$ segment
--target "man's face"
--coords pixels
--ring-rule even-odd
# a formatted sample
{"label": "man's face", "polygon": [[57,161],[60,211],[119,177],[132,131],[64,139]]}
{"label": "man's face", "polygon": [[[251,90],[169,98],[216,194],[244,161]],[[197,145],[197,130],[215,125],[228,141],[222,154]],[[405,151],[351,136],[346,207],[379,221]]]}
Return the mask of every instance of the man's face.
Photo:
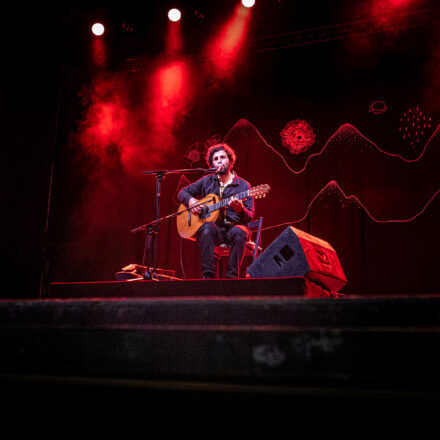
{"label": "man's face", "polygon": [[225,174],[229,171],[230,167],[230,163],[229,158],[227,154],[224,150],[220,150],[216,152],[215,152],[212,158],[213,167],[217,168],[222,165],[222,170],[217,173],[219,174]]}

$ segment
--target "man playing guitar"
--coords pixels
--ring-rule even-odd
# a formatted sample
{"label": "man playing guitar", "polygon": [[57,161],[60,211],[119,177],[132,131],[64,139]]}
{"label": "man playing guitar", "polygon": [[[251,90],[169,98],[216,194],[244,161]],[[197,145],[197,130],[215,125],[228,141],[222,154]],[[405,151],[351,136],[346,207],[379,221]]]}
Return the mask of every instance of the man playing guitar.
{"label": "man playing guitar", "polygon": [[250,184],[238,176],[233,169],[236,159],[236,155],[233,149],[225,143],[221,143],[212,146],[207,150],[206,159],[209,167],[216,168],[216,173],[205,176],[181,190],[178,196],[179,200],[189,209],[192,214],[200,216],[204,209],[199,203],[199,199],[214,193],[222,199],[230,198],[229,203],[221,210],[220,214],[215,222],[205,222],[197,232],[197,239],[200,245],[202,273],[204,279],[214,278],[215,272],[214,247],[226,242],[230,249],[229,259],[226,274],[227,279],[238,277],[245,250],[246,242],[250,235],[248,224],[254,216],[254,199],[250,197],[243,200],[235,198],[234,196],[250,189]]}

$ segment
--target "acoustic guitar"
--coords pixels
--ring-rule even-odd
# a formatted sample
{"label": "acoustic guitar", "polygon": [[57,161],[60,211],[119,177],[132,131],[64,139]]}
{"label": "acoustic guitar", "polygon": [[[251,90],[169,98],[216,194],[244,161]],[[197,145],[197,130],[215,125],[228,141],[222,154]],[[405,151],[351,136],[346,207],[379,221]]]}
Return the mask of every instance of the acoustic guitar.
{"label": "acoustic guitar", "polygon": [[179,235],[183,238],[191,239],[205,222],[214,222],[218,219],[220,209],[228,205],[232,197],[240,200],[252,197],[255,198],[262,198],[266,196],[270,189],[269,185],[265,184],[254,187],[230,197],[220,200],[216,194],[210,194],[199,200],[198,203],[202,208],[201,214],[197,215],[192,214],[188,208],[183,204],[179,205],[177,220],[177,227]]}

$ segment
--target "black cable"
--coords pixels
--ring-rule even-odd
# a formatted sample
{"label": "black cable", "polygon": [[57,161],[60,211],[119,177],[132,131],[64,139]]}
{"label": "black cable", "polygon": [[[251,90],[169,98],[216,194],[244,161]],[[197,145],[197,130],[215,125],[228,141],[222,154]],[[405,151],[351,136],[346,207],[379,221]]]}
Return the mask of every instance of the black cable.
{"label": "black cable", "polygon": [[183,244],[184,240],[182,239],[181,238],[180,251],[180,263],[183,275],[183,279],[186,279],[186,276],[183,264]]}

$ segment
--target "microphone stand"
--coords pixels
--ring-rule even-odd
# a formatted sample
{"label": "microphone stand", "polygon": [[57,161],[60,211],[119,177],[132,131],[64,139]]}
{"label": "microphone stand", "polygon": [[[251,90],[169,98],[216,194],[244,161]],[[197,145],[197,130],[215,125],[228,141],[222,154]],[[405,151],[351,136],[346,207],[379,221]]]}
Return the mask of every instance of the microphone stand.
{"label": "microphone stand", "polygon": [[181,174],[199,171],[208,172],[214,172],[216,169],[193,168],[188,169],[168,170],[143,171],[143,174],[156,176],[156,194],[155,199],[156,203],[155,220],[130,231],[133,233],[147,229],[147,241],[146,245],[147,249],[147,263],[146,265],[147,269],[144,274],[144,279],[157,280],[156,269],[157,269],[158,243],[158,227],[160,222],[168,218],[175,217],[181,213],[176,213],[159,219],[160,211],[161,184],[162,180],[166,174]]}

